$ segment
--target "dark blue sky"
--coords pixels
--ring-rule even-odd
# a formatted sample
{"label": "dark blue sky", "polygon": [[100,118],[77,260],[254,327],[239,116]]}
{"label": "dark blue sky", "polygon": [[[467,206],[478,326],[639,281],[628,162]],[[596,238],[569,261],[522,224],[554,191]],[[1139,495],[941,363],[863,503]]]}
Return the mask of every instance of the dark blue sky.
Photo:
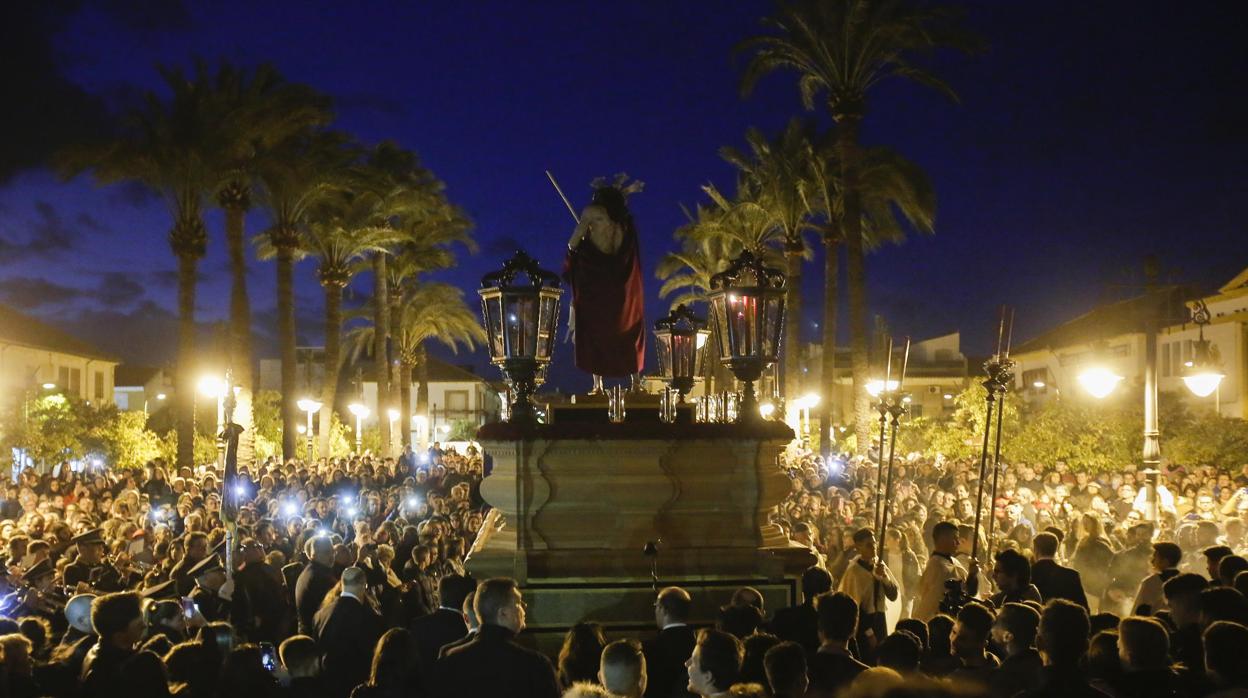
{"label": "dark blue sky", "polygon": [[[55,145],[90,128],[95,114],[159,83],[155,63],[187,65],[194,57],[274,64],[291,80],[308,83],[338,99],[338,126],[369,142],[390,138],[417,151],[474,219],[482,251],[445,276],[468,290],[518,242],[555,269],[573,223],[542,173],[550,167],[578,206],[586,200],[590,178],[624,171],[646,182],[646,191],[632,199],[646,262],[649,321],[665,310],[653,273],[654,261],[673,246],[671,235],[708,180],[731,189],[732,171],[716,154],[720,145],[740,145],[749,125],[775,131],[800,110],[793,75],[772,75],[746,100],[737,91],[744,58],[734,58],[733,45],[755,32],[769,2],[453,3],[217,2],[163,7],[111,0],[4,21],[5,58],[28,68],[9,95],[20,104],[5,116],[0,168],[0,300],[60,323],[128,358],[147,362],[171,358],[174,263],[166,242],[169,218],[161,204],[124,187],[98,188],[85,179],[63,184],[38,164]],[[942,56],[937,65],[963,98],[958,106],[912,85],[886,84],[872,102],[863,140],[892,146],[928,169],[940,199],[936,236],[881,251],[869,260],[871,304],[898,332],[920,337],[961,329],[969,352],[988,350],[996,305],[1018,306],[1018,333],[1023,339],[1087,309],[1110,293],[1109,282],[1136,281],[1143,253],[1156,252],[1176,279],[1216,286],[1248,265],[1242,209],[1248,182],[1247,110],[1242,81],[1248,69],[1236,3],[1193,3],[1182,7],[1136,2],[1008,3],[984,0],[967,4],[969,22],[991,45],[983,56]],[[219,214],[209,220],[213,236],[200,287],[199,316],[206,322],[221,319],[227,310],[227,282]],[[302,338],[319,342],[321,297],[309,262],[297,267]],[[263,335],[273,335],[273,268],[257,261],[251,269],[251,297]],[[816,340],[822,261],[807,265],[807,338]],[[249,232],[266,225],[259,212],[248,219]],[[558,363],[571,365],[564,346]]]}

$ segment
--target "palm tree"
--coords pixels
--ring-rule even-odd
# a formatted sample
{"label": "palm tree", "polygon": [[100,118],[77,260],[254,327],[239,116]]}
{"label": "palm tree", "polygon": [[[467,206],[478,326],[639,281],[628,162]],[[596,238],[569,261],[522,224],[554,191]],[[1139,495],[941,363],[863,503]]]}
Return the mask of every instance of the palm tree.
{"label": "palm tree", "polygon": [[159,194],[170,208],[173,223],[167,240],[177,260],[178,356],[175,377],[175,427],[177,438],[177,466],[193,467],[195,383],[194,378],[196,329],[194,315],[198,265],[206,251],[207,233],[203,220],[204,199],[218,179],[223,131],[214,111],[211,85],[201,72],[192,79],[178,69],[160,69],[169,96],[146,93],[141,103],[124,113],[120,133],[108,142],[67,151],[60,160],[61,170],[68,178],[90,169],[98,182],[106,184],[132,180]]}
{"label": "palm tree", "polygon": [[840,170],[842,237],[847,252],[853,386],[858,452],[865,452],[870,432],[870,399],[865,390],[869,369],[867,338],[864,244],[862,222],[861,152],[858,135],[870,92],[883,79],[894,77],[911,80],[956,98],[951,88],[934,74],[914,61],[917,56],[941,47],[971,49],[975,42],[956,26],[957,15],[950,10],[918,4],[910,0],[796,0],[782,3],[775,14],[763,20],[770,32],[745,41],[740,47],[752,54],[743,79],[743,90],[747,95],[763,75],[780,70],[797,71],[799,91],[805,108],[812,109],[821,95],[837,125],[837,151]]}
{"label": "palm tree", "polygon": [[791,318],[785,327],[783,369],[784,393],[791,403],[800,390],[801,336],[802,301],[801,292],[801,267],[803,259],[812,256],[803,233],[808,229],[811,211],[808,196],[810,182],[805,155],[809,144],[808,127],[795,117],[773,142],[759,130],[751,127],[746,137],[750,152],[746,154],[731,148],[720,149],[723,158],[736,167],[740,176],[749,181],[749,189],[756,193],[758,203],[768,215],[782,238],[786,269],[786,315]]}
{"label": "palm tree", "polygon": [[[325,292],[325,324],[324,382],[322,387],[320,423],[326,427],[332,423],[341,366],[341,336],[343,321],[342,305],[343,291],[357,272],[357,262],[393,243],[393,231],[372,225],[373,203],[368,195],[360,196],[343,190],[318,207],[302,236],[301,252],[318,260],[317,277]],[[322,428],[320,436],[320,453],[329,453],[330,429]]]}
{"label": "palm tree", "polygon": [[271,157],[282,144],[329,120],[328,100],[305,86],[284,81],[273,67],[265,65],[250,73],[223,63],[212,80],[218,118],[225,132],[224,162],[215,193],[216,202],[225,214],[225,235],[231,275],[230,313],[228,354],[233,380],[241,388],[236,397],[234,420],[244,428],[239,440],[238,460],[249,463],[253,458],[254,430],[252,426],[254,379],[253,372],[250,307],[246,285],[246,259],[244,241],[245,217],[251,205],[253,183],[264,158]]}
{"label": "palm tree", "polygon": [[282,142],[257,164],[257,175],[262,187],[263,200],[272,222],[270,227],[253,241],[260,259],[276,260],[276,278],[279,340],[281,361],[282,431],[282,455],[287,460],[297,457],[297,428],[299,421],[297,382],[296,332],[293,281],[294,264],[301,255],[302,232],[312,211],[344,181],[347,165],[358,155],[346,135],[330,131],[314,131]]}
{"label": "palm tree", "polygon": [[[874,147],[864,151],[860,176],[862,208],[861,225],[866,250],[872,251],[889,242],[899,243],[904,240],[907,228],[925,234],[934,233],[935,195],[931,183],[922,169],[888,148]],[[825,251],[825,276],[821,374],[823,384],[831,389],[835,384],[835,363],[839,276],[839,246],[841,242],[841,192],[835,175],[839,172],[835,134],[818,144],[810,144],[807,153],[812,179],[811,201],[817,216]],[[821,403],[820,426],[821,450],[826,459],[830,452],[834,401],[829,394]]]}

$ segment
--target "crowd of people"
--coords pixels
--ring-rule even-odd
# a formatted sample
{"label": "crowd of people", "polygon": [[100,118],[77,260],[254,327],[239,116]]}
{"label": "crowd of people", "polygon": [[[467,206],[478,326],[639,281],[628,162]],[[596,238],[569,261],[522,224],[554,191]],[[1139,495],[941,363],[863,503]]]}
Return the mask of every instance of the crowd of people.
{"label": "crowd of people", "polygon": [[[173,470],[156,461],[141,471],[20,471],[0,503],[0,698],[122,696],[383,698],[405,696],[599,697],[980,695],[989,696],[1248,696],[1248,664],[1238,660],[1248,642],[1248,560],[1243,556],[1248,515],[1248,465],[1238,473],[1176,467],[1157,477],[1130,467],[1098,475],[1054,465],[1012,464],[981,485],[977,462],[912,457],[896,462],[889,496],[879,496],[872,459],[823,460],[809,451],[790,451],[783,461],[794,487],[773,517],[816,562],[801,576],[801,596],[790,607],[766,608],[762,592],[742,586],[712,621],[692,617],[701,600],[677,585],[656,593],[652,632],[619,633],[587,621],[570,628],[557,658],[535,652],[526,640],[524,591],[511,579],[473,580],[463,564],[489,510],[479,491],[488,464],[472,446],[461,452],[435,447],[396,458],[354,457],[314,463],[269,461],[243,467],[225,488],[215,466]],[[223,493],[239,507],[229,534],[220,514]]]}

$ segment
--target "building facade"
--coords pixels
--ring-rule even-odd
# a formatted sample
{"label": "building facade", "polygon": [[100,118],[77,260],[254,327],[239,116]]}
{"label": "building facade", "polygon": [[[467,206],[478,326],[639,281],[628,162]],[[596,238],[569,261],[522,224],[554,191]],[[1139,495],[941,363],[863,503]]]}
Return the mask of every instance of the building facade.
{"label": "building facade", "polygon": [[6,410],[19,406],[27,399],[42,392],[56,392],[77,397],[94,405],[111,404],[113,400],[114,376],[119,360],[48,324],[6,306],[0,306],[0,391]]}

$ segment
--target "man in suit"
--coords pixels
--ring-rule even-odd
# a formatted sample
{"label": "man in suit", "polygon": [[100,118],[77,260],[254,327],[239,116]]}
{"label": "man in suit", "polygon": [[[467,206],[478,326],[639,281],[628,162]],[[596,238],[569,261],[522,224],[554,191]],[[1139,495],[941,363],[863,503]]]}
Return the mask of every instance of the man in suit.
{"label": "man in suit", "polygon": [[830,591],[832,587],[832,576],[821,567],[813,566],[804,571],[802,578],[802,604],[788,608],[777,610],[772,625],[776,635],[782,640],[796,642],[802,646],[808,654],[813,654],[819,647],[817,616],[814,607],[814,599],[821,594]]}
{"label": "man in suit", "polygon": [[314,617],[318,643],[322,656],[322,664],[331,696],[346,697],[355,686],[368,678],[375,645],[384,628],[382,618],[373,608],[367,598],[367,586],[365,569],[358,567],[349,567],[341,574],[342,591],[339,597],[319,610]]}
{"label": "man in suit", "polygon": [[695,632],[687,624],[691,609],[691,598],[683,588],[669,587],[660,591],[654,604],[656,625],[660,628],[658,635],[643,645],[648,675],[646,698],[685,698],[691,695],[687,690],[688,676],[685,666],[693,652],[696,641]]}
{"label": "man in suit", "polygon": [[228,603],[229,589],[222,590],[226,582],[225,571],[217,555],[211,554],[188,570],[188,577],[193,580],[194,587],[189,595],[201,615],[209,622],[229,621],[230,607]]}
{"label": "man in suit", "polygon": [[465,596],[462,606],[462,616],[465,622],[467,630],[465,635],[451,642],[444,645],[438,650],[437,659],[441,659],[449,653],[460,646],[472,641],[476,636],[480,626],[474,607],[475,589]]}
{"label": "man in suit", "polygon": [[467,635],[467,627],[461,610],[464,599],[472,590],[474,585],[471,579],[460,575],[450,574],[442,577],[439,581],[439,596],[441,605],[432,613],[415,619],[409,627],[416,644],[418,664],[422,677],[431,677],[440,648],[463,637]]}
{"label": "man in suit", "polygon": [[1033,548],[1036,560],[1031,569],[1031,581],[1040,592],[1042,598],[1045,603],[1055,598],[1065,599],[1088,609],[1088,603],[1080,575],[1078,571],[1058,564],[1055,559],[1059,543],[1057,537],[1048,531],[1035,536],[1033,540]]}
{"label": "man in suit", "polygon": [[808,674],[810,678],[810,692],[820,696],[833,696],[868,667],[855,658],[849,648],[850,641],[855,636],[859,617],[859,608],[853,598],[842,592],[821,594],[816,600],[818,631],[821,643],[818,651],[808,656]]}
{"label": "man in suit", "polygon": [[515,640],[516,635],[523,630],[525,621],[525,606],[515,581],[508,578],[495,578],[479,583],[474,596],[474,607],[481,624],[477,636],[471,641],[449,652],[435,664],[433,695],[448,698],[464,696],[489,696],[493,698],[557,698],[560,694],[553,665],[544,655],[521,646]]}
{"label": "man in suit", "polygon": [[299,575],[295,587],[295,601],[298,618],[298,630],[300,634],[315,635],[315,626],[314,617],[328,591],[335,585],[337,578],[332,569],[334,551],[332,542],[327,536],[319,536],[309,540],[308,544],[310,561]]}
{"label": "man in suit", "polygon": [[186,535],[185,542],[186,549],[183,557],[173,568],[170,573],[170,578],[174,580],[179,596],[188,596],[194,587],[194,580],[189,574],[189,570],[209,555],[207,535],[201,531],[194,531]]}
{"label": "man in suit", "polygon": [[264,641],[276,643],[286,636],[286,611],[285,592],[279,571],[265,561],[264,549],[256,539],[248,538],[243,540],[241,546],[243,567],[234,574],[235,586],[233,600],[232,616],[238,623],[236,629],[251,641]]}

